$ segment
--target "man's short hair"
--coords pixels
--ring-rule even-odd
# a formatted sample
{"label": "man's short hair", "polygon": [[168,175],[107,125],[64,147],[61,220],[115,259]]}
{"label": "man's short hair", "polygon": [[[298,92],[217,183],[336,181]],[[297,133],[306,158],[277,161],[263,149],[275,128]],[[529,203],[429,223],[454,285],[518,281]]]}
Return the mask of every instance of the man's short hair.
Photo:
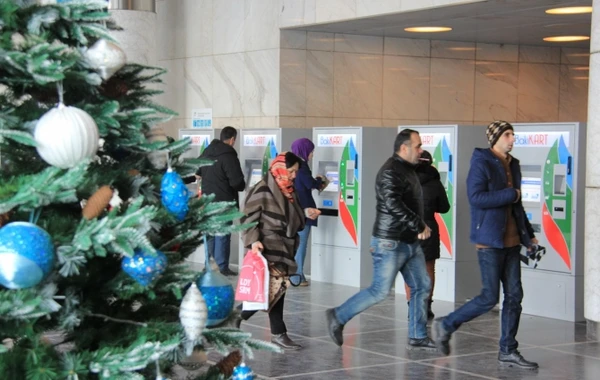
{"label": "man's short hair", "polygon": [[233,127],[229,126],[225,126],[221,131],[220,134],[220,141],[224,142],[232,138],[237,138],[237,130]]}
{"label": "man's short hair", "polygon": [[407,128],[399,132],[396,137],[394,144],[394,151],[395,153],[399,151],[402,144],[410,144],[412,136],[413,132],[414,133],[418,134],[418,132],[414,130]]}

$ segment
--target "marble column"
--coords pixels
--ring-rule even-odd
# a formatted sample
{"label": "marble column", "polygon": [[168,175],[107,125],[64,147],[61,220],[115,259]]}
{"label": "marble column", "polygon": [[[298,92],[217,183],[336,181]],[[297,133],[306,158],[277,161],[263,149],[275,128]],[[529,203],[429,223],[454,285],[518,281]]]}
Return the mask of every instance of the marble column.
{"label": "marble column", "polygon": [[109,9],[113,19],[124,30],[112,32],[113,36],[117,39],[121,47],[127,53],[127,61],[130,63],[136,63],[153,66],[157,65],[157,39],[156,35],[157,27],[157,17],[155,0],[109,0]]}
{"label": "marble column", "polygon": [[595,340],[600,337],[600,253],[598,236],[600,232],[600,151],[598,147],[600,143],[600,109],[597,105],[600,101],[600,0],[593,0],[593,6],[589,70],[588,120],[587,129],[586,185],[585,230],[584,289],[584,315],[587,321],[587,335]]}

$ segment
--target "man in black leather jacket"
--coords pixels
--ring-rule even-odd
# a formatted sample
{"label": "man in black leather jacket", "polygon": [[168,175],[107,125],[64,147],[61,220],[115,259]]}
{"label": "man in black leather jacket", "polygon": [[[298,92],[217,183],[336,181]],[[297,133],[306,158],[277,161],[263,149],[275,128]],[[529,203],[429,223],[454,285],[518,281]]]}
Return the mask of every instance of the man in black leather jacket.
{"label": "man in black leather jacket", "polygon": [[419,241],[430,238],[430,230],[423,220],[423,206],[421,186],[415,170],[422,152],[420,135],[415,130],[404,129],[397,135],[394,145],[394,155],[385,162],[377,174],[375,187],[377,204],[377,212],[370,247],[374,267],[372,284],[369,288],[362,290],[337,308],[327,310],[326,315],[330,336],[339,347],[343,344],[343,326],[356,315],[385,299],[394,283],[399,270],[411,289],[411,301],[409,307],[409,339],[407,349],[435,351],[437,347],[427,334],[427,302],[431,285],[426,269],[425,259]]}

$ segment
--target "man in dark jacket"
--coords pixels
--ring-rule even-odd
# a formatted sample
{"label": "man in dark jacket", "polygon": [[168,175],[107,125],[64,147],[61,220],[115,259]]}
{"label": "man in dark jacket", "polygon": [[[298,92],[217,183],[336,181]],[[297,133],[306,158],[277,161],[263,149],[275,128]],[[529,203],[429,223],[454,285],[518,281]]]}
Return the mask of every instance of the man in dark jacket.
{"label": "man in dark jacket", "polygon": [[[199,157],[216,161],[212,165],[200,167],[196,173],[197,176],[201,177],[201,189],[203,194],[215,194],[214,201],[234,201],[239,205],[239,192],[245,190],[245,183],[237,153],[233,147],[237,136],[237,130],[232,127],[228,126],[223,128],[220,134],[220,139],[214,139]],[[222,274],[230,276],[238,275],[229,268],[230,247],[231,237],[230,233],[222,236],[212,236],[208,238],[208,243],[209,255],[214,257]]]}
{"label": "man in dark jacket", "polygon": [[385,299],[394,283],[399,270],[402,274],[412,291],[412,301],[409,308],[408,349],[435,350],[436,346],[427,334],[427,299],[429,295],[431,283],[427,273],[424,256],[419,241],[429,238],[431,229],[423,221],[423,205],[421,187],[415,169],[422,151],[419,133],[409,129],[404,129],[397,135],[394,146],[394,155],[385,162],[377,174],[375,187],[376,195],[376,217],[373,229],[370,250],[373,257],[373,281],[370,287],[359,292],[337,308],[326,310],[329,333],[334,342],[341,347],[343,343],[343,326],[356,315]]}
{"label": "man in dark jacket", "polygon": [[505,121],[495,121],[489,125],[486,132],[491,149],[475,149],[467,179],[467,193],[471,210],[471,229],[470,240],[476,245],[481,273],[483,288],[480,294],[446,317],[435,319],[432,329],[438,348],[445,354],[449,354],[449,342],[451,334],[463,324],[491,310],[499,301],[500,282],[504,291],[504,298],[502,311],[500,347],[498,359],[500,364],[530,369],[538,369],[538,364],[524,359],[517,349],[519,344],[516,340],[522,307],[523,291],[521,281],[520,255],[521,245],[529,248],[538,243],[533,230],[526,216],[521,200],[521,174],[519,162],[509,154],[515,141],[513,126]]}

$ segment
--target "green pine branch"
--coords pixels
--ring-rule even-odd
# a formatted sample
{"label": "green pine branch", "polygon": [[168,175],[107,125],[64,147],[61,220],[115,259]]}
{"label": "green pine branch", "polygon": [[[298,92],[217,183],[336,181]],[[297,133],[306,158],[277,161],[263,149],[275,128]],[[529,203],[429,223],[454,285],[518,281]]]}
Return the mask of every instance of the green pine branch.
{"label": "green pine branch", "polygon": [[100,349],[93,354],[91,362],[89,366],[91,372],[99,374],[101,378],[108,378],[114,374],[121,372],[130,372],[143,369],[149,364],[156,361],[164,354],[177,349],[181,338],[180,336],[175,336],[170,339],[163,341],[145,341],[145,339],[141,339],[128,347],[120,348],[113,347]]}
{"label": "green pine branch", "polygon": [[88,220],[82,219],[70,244],[61,245],[57,250],[58,261],[61,266],[59,272],[62,276],[67,277],[79,274],[82,267],[87,263],[88,259],[95,256],[105,257],[110,253],[117,255],[133,256],[135,248],[140,248],[149,253],[154,253],[155,249],[145,236],[152,226],[151,222],[156,215],[157,209],[153,206],[141,207],[144,199],[140,197],[131,202],[124,213],[119,216],[116,209],[112,210],[105,218]]}
{"label": "green pine branch", "polygon": [[59,310],[61,306],[54,299],[57,289],[54,284],[49,284],[40,288],[33,288],[4,291],[0,292],[0,319],[4,321],[15,320],[29,320],[34,319],[51,314]]}
{"label": "green pine branch", "polygon": [[89,160],[84,160],[73,168],[65,170],[54,167],[49,167],[37,174],[15,178],[16,186],[11,186],[16,191],[6,199],[0,200],[0,213],[5,213],[17,207],[22,211],[29,211],[34,210],[40,207],[55,203],[68,203],[77,201],[75,189],[83,180],[89,164]]}

